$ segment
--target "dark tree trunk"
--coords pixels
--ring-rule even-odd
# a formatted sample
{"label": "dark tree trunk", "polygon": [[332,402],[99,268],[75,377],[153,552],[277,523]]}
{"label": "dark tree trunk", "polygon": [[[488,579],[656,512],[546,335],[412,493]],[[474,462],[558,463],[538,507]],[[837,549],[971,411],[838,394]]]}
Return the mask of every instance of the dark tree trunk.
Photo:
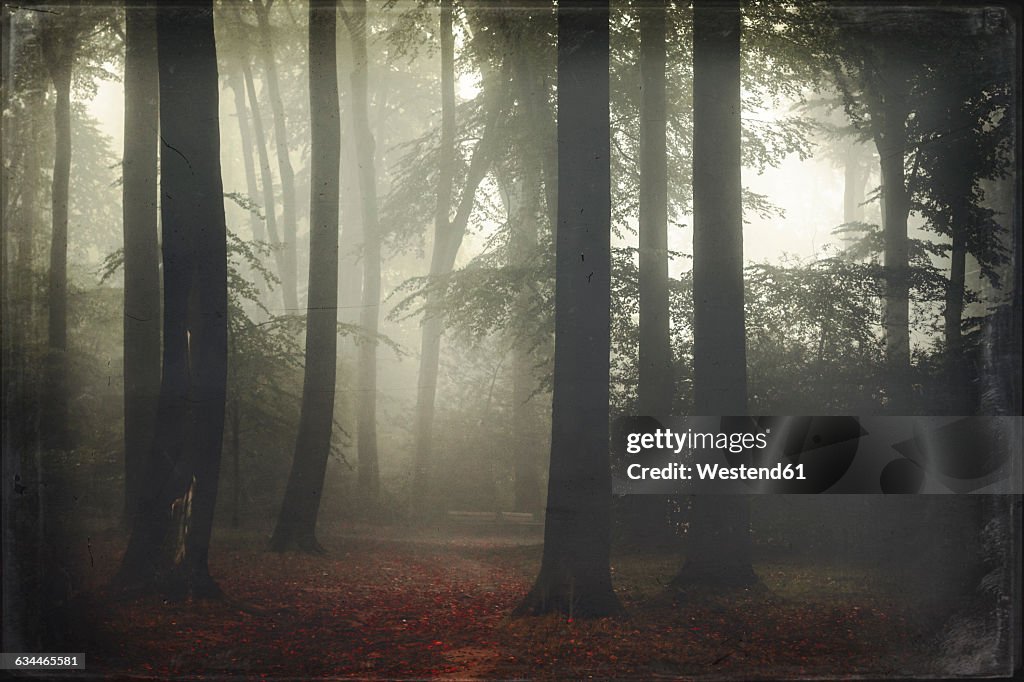
{"label": "dark tree trunk", "polygon": [[[67,278],[68,210],[71,157],[71,83],[74,54],[76,49],[75,29],[70,26],[52,26],[42,41],[42,49],[48,72],[56,93],[54,113],[55,145],[51,200],[52,227],[47,292],[48,314],[45,415],[43,422],[44,441],[49,447],[64,448],[70,447],[67,346]],[[61,21],[54,17],[53,22]]]}
{"label": "dark tree trunk", "polygon": [[944,332],[951,397],[965,396],[968,391],[966,371],[963,354],[962,321],[966,288],[966,260],[967,252],[965,215],[962,209],[954,219],[952,227],[951,262],[950,276],[946,286],[944,318]]}
{"label": "dark tree trunk", "polygon": [[[285,257],[277,227],[276,214],[273,185],[273,177],[267,147],[267,142],[252,74],[248,64],[243,64],[243,75],[253,121],[253,130],[260,163],[260,171],[265,218],[269,240],[274,249],[273,253],[279,276],[283,278],[283,274],[287,267]],[[282,286],[282,296],[286,313],[289,309],[289,294],[286,287]]]}
{"label": "dark tree trunk", "polygon": [[904,162],[907,145],[906,119],[908,112],[906,99],[908,85],[906,79],[900,77],[900,68],[894,63],[879,80],[885,90],[879,94],[881,121],[875,128],[875,141],[880,156],[883,204],[883,264],[885,283],[883,307],[883,324],[885,336],[888,400],[887,411],[892,414],[907,414],[910,407],[909,260],[908,220],[909,200],[906,188]]}
{"label": "dark tree trunk", "polygon": [[533,588],[516,610],[518,615],[560,612],[575,617],[608,616],[622,611],[611,584],[609,568],[611,488],[608,449],[610,277],[609,11],[607,3],[562,1],[558,8],[558,106],[559,228],[556,241],[556,321],[551,450],[544,548],[540,572]]}
{"label": "dark tree trunk", "polygon": [[[667,416],[671,411],[673,392],[673,371],[669,332],[667,216],[666,100],[665,89],[666,51],[666,3],[662,0],[648,0],[639,7],[641,88],[640,121],[639,273],[639,372],[637,412],[642,415]],[[623,506],[629,543],[648,548],[670,543],[673,539],[667,516],[667,502],[664,496],[635,495],[627,497]]]}
{"label": "dark tree trunk", "polygon": [[[40,220],[42,174],[39,147],[41,128],[38,115],[24,116],[23,126],[17,133],[4,126],[5,148],[13,147],[14,135],[23,135],[22,166],[15,199],[8,195],[9,204],[5,203],[4,224],[14,228],[3,232],[6,240],[13,238],[16,252],[12,268],[5,268],[10,288],[4,289],[13,295],[14,300],[9,303],[5,301],[4,312],[10,315],[11,324],[4,326],[4,337],[19,355],[19,362],[27,362],[26,343],[34,338],[37,319],[35,281],[34,270],[36,266],[35,232]],[[33,404],[31,413],[38,419],[35,398],[29,397],[38,391],[38,380],[29,380],[20,385],[23,405]],[[44,90],[40,88],[26,94],[22,111],[37,112],[44,105]],[[29,426],[32,421],[27,413],[15,422],[21,432],[18,438],[25,438],[27,443],[39,434]]]}
{"label": "dark tree trunk", "polygon": [[[32,236],[38,213],[40,164],[37,146],[39,125],[34,114],[42,104],[42,88],[27,94],[21,106],[15,106],[12,90],[12,6],[2,6],[2,32],[3,103],[2,142],[5,159],[0,180],[3,190],[3,318],[3,408],[0,412],[2,448],[2,558],[2,640],[7,650],[42,650],[47,606],[42,587],[45,568],[42,560],[44,520],[42,509],[41,456],[38,439],[39,399],[35,389],[38,384],[27,349],[33,315],[32,272],[33,261]],[[11,263],[11,246],[16,252]]]}
{"label": "dark tree trunk", "polygon": [[283,244],[281,279],[285,301],[286,312],[298,313],[297,280],[297,230],[294,174],[289,156],[287,130],[283,102],[281,97],[272,37],[269,12],[273,0],[256,0],[253,4],[258,23],[259,45],[273,117],[274,132],[282,194]]}
{"label": "dark tree trunk", "polygon": [[694,313],[694,400],[697,414],[714,415],[745,414],[747,407],[744,309],[740,142],[740,11],[738,2],[697,2],[694,9],[694,147],[693,151],[694,253],[693,263]]}
{"label": "dark tree trunk", "polygon": [[665,35],[666,7],[664,1],[645,4],[640,11],[641,48],[640,53],[641,72],[640,169],[639,230],[639,355],[638,412],[644,415],[667,415],[671,408],[673,388],[671,352],[669,338],[669,302],[668,287],[666,117],[665,78],[666,50]]}
{"label": "dark tree trunk", "polygon": [[318,552],[323,551],[315,536],[316,521],[322,496],[333,423],[337,354],[337,317],[339,218],[340,122],[336,52],[336,9],[334,0],[313,0],[309,7],[309,69],[311,132],[310,258],[303,394],[299,427],[292,467],[271,548],[277,551],[292,549]]}
{"label": "dark tree trunk", "polygon": [[[255,203],[259,192],[253,156],[253,142],[246,103],[246,93],[244,79],[241,69],[229,74],[229,85],[232,90],[242,149],[241,152],[246,181],[246,188],[249,200]],[[253,239],[262,242],[267,240],[263,224],[256,212],[249,210],[250,229]],[[272,206],[264,209],[271,210]]]}
{"label": "dark tree trunk", "polygon": [[[694,204],[694,255],[693,264],[694,328],[694,414],[726,416],[743,415],[747,411],[741,187],[740,51],[741,17],[739,0],[697,3],[694,8],[694,137],[693,186]],[[757,581],[752,568],[749,528],[750,506],[747,496],[694,496],[691,500],[685,563],[672,584],[679,589],[709,585],[746,585]]]}
{"label": "dark tree trunk", "polygon": [[361,340],[359,348],[357,430],[358,478],[360,491],[371,505],[377,501],[380,486],[376,423],[377,381],[377,335],[379,327],[379,317],[381,278],[381,248],[378,221],[378,207],[375,162],[375,142],[369,123],[367,29],[367,0],[358,0],[344,16],[351,40],[354,68],[351,77],[353,100],[353,116],[359,171],[359,180],[363,229],[363,293],[360,325],[367,337]]}
{"label": "dark tree trunk", "polygon": [[227,272],[226,231],[219,155],[218,86],[212,2],[199,3],[158,9],[157,17],[161,152],[161,197],[164,292],[163,365],[157,423],[145,479],[145,494],[141,497],[131,537],[116,581],[124,590],[167,590],[174,597],[220,595],[220,590],[209,575],[208,552],[218,485],[224,422],[227,363]]}
{"label": "dark tree trunk", "polygon": [[125,106],[123,182],[124,273],[124,453],[125,479],[124,520],[129,529],[142,489],[142,477],[154,430],[160,386],[160,286],[157,202],[158,81],[154,6],[140,6],[126,8],[125,53]]}

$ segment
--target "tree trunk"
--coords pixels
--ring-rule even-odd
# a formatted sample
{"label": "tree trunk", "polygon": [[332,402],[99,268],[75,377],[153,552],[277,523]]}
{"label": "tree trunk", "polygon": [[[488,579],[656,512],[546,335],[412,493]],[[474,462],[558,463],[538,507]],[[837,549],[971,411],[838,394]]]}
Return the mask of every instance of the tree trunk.
{"label": "tree trunk", "polygon": [[574,617],[608,616],[622,612],[611,585],[609,566],[610,540],[610,477],[608,447],[610,272],[609,13],[607,4],[563,0],[558,8],[558,106],[559,228],[556,243],[556,328],[553,388],[552,436],[544,546],[541,569],[533,588],[516,610],[519,615],[558,612]]}
{"label": "tree trunk", "polygon": [[375,337],[378,332],[381,279],[381,248],[378,221],[376,174],[374,161],[375,143],[369,124],[367,71],[368,67],[367,38],[367,0],[358,0],[344,16],[351,40],[354,68],[351,77],[353,100],[353,118],[359,167],[359,180],[363,229],[363,291],[360,325],[367,337],[360,341],[359,349],[357,431],[358,477],[360,491],[371,505],[376,502],[379,492],[379,467],[377,447],[376,416],[377,386],[377,341]]}
{"label": "tree trunk", "polygon": [[[266,225],[279,276],[283,279],[286,268],[285,255],[277,228],[272,172],[267,149],[267,142],[252,74],[248,64],[243,64],[243,77],[253,118],[253,130],[260,163],[260,170]],[[289,310],[289,294],[286,287],[282,285],[282,295],[285,312]]]}
{"label": "tree trunk", "polygon": [[[639,278],[639,371],[637,412],[642,415],[666,416],[671,413],[673,394],[673,369],[669,333],[667,217],[666,99],[665,92],[666,48],[666,3],[662,0],[644,3],[639,7],[641,92],[640,117]],[[648,548],[669,543],[673,540],[667,517],[667,503],[664,496],[634,495],[626,498],[623,507],[629,543]]]}
{"label": "tree trunk", "polygon": [[[255,204],[259,192],[253,156],[253,147],[252,132],[249,124],[244,77],[240,69],[230,73],[228,79],[234,98],[234,104],[239,130],[240,141],[242,148],[241,152],[246,180],[246,188],[249,200]],[[267,240],[263,224],[256,212],[250,209],[249,214],[250,229],[253,239],[263,242]],[[272,210],[273,206],[268,206],[264,210]]]}
{"label": "tree trunk", "polygon": [[900,78],[900,67],[893,64],[879,80],[885,89],[878,97],[882,104],[881,124],[875,126],[875,141],[880,156],[883,205],[883,264],[885,283],[883,307],[883,324],[885,335],[888,398],[887,411],[892,414],[908,414],[911,408],[909,318],[909,250],[908,227],[909,199],[906,191],[904,161],[907,144],[906,120],[907,114],[907,83],[905,78]]}
{"label": "tree trunk", "polygon": [[[359,161],[356,149],[351,82],[340,80],[342,123],[342,163],[340,173],[340,210],[341,218],[339,292],[340,320],[349,324],[357,324],[362,294],[362,259],[360,254],[362,241],[362,213],[359,192]],[[346,30],[340,38],[340,50],[351,52],[351,38]],[[342,339],[343,356],[355,354],[355,344],[349,339]]]}
{"label": "tree trunk", "polygon": [[[473,210],[477,189],[487,174],[495,155],[499,132],[499,121],[509,105],[509,93],[504,85],[508,64],[502,67],[500,83],[486,77],[483,86],[486,116],[483,133],[473,151],[460,201],[453,219],[445,219],[442,230],[438,232],[436,223],[430,270],[431,280],[448,275],[452,271]],[[442,312],[443,296],[433,292],[429,297],[421,334],[421,353],[417,401],[417,446],[413,487],[413,505],[420,505],[429,485],[429,469],[432,456],[432,431],[441,339],[444,329]]]}
{"label": "tree trunk", "polygon": [[123,183],[124,271],[124,453],[125,479],[124,522],[129,529],[142,489],[142,478],[155,424],[160,382],[160,285],[157,202],[158,81],[154,6],[134,6],[126,9],[125,54],[125,105]]}
{"label": "tree trunk", "polygon": [[[512,441],[514,452],[514,511],[536,513],[541,510],[542,499],[538,456],[532,437],[536,429],[535,411],[530,403],[538,383],[534,371],[533,341],[521,332],[530,326],[529,318],[534,296],[533,287],[524,282],[514,300],[513,328],[519,332],[513,342]],[[518,130],[520,191],[516,214],[512,218],[512,232],[510,238],[510,265],[515,269],[527,270],[538,244],[538,216],[540,212],[543,168],[542,153],[534,134],[531,100],[539,84],[531,51],[527,48],[518,50],[515,56],[514,86],[519,104]]]}
{"label": "tree trunk", "polygon": [[[447,242],[451,228],[450,216],[454,176],[456,122],[455,117],[455,80],[453,14],[452,0],[441,0],[439,25],[441,68],[441,130],[437,193],[434,221],[434,236],[430,272],[431,282],[451,268],[445,268],[449,249]],[[431,296],[421,331],[421,352],[417,390],[416,427],[416,444],[412,497],[414,506],[421,506],[429,486],[429,467],[432,460],[432,442],[441,337],[443,333],[443,316],[438,307],[440,296]]]}
{"label": "tree trunk", "polygon": [[698,2],[694,9],[694,148],[693,152],[694,252],[693,264],[694,312],[694,399],[697,415],[743,415],[747,408],[744,311],[740,139],[740,11],[738,2]]}
{"label": "tree trunk", "polygon": [[[341,92],[342,130],[342,164],[340,174],[340,206],[341,220],[339,290],[340,319],[347,324],[358,324],[362,292],[362,259],[361,255],[362,233],[362,213],[359,189],[359,160],[356,151],[353,109],[353,99],[350,82],[338,81]],[[354,361],[356,348],[352,338],[344,338],[342,342],[342,355]],[[341,35],[341,45],[338,49],[351,53],[351,38],[347,31]]]}
{"label": "tree trunk", "polygon": [[869,166],[865,161],[864,146],[858,141],[853,141],[848,144],[844,162],[844,184],[843,223],[863,222],[866,185],[869,175]]}
{"label": "tree trunk", "polygon": [[257,0],[253,4],[258,24],[260,54],[263,64],[266,83],[272,109],[275,141],[282,192],[283,247],[281,276],[286,312],[298,313],[297,280],[297,230],[294,174],[290,159],[284,108],[281,96],[271,33],[269,13],[272,0]]}
{"label": "tree trunk", "polygon": [[305,551],[323,551],[315,536],[316,521],[322,496],[333,423],[337,356],[337,319],[339,215],[340,118],[336,54],[336,9],[334,0],[314,0],[309,7],[309,67],[311,135],[310,260],[303,393],[299,427],[293,462],[277,526],[271,541],[272,550],[281,551],[294,548]]}
{"label": "tree trunk", "polygon": [[962,207],[958,207],[952,222],[952,242],[950,254],[949,280],[946,284],[944,320],[945,325],[946,357],[946,364],[949,377],[949,394],[955,404],[965,407],[963,398],[969,393],[967,370],[964,355],[964,338],[962,328],[964,313],[964,296],[967,290],[967,239],[965,232],[968,227],[965,223],[967,217]]}
{"label": "tree trunk", "polygon": [[639,227],[639,355],[638,412],[643,415],[667,415],[671,410],[673,386],[672,377],[672,361],[669,337],[669,305],[668,282],[666,120],[665,77],[666,50],[665,37],[666,6],[662,0],[640,9],[641,48],[640,53],[641,71],[640,170]]}
{"label": "tree trunk", "polygon": [[67,378],[67,277],[68,209],[71,156],[71,84],[73,60],[76,48],[73,28],[55,27],[42,41],[42,48],[48,71],[56,93],[54,113],[55,151],[52,181],[51,208],[52,226],[47,296],[48,311],[46,399],[44,425],[44,440],[49,447],[64,449],[70,447],[69,422],[69,400]]}
{"label": "tree trunk", "polygon": [[141,496],[135,523],[116,581],[126,590],[165,590],[174,598],[216,596],[221,593],[209,574],[208,551],[218,484],[224,423],[227,367],[227,269],[226,232],[219,153],[218,87],[212,1],[187,7],[159,8],[157,15],[161,152],[161,212],[164,277],[164,327],[163,366],[157,422],[145,480],[145,495]]}
{"label": "tree trunk", "polygon": [[[739,0],[697,3],[694,8],[693,88],[694,116],[693,184],[694,220],[693,292],[694,300],[694,412],[699,415],[737,416],[747,412],[741,188],[741,139],[740,56],[741,16]],[[750,509],[748,496],[692,496],[686,546],[686,561],[672,583],[678,590],[709,585],[746,585],[757,581],[752,568],[749,528]]]}

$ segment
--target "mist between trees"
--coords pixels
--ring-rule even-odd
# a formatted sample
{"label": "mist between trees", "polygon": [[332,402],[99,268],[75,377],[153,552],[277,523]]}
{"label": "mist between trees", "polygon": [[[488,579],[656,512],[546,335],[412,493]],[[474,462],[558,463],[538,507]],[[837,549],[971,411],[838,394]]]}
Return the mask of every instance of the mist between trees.
{"label": "mist between trees", "polygon": [[[60,626],[39,615],[52,594],[22,587],[76,580],[61,547],[84,527],[116,527],[128,543],[113,584],[124,593],[223,596],[207,560],[215,527],[257,531],[271,550],[323,553],[340,529],[387,523],[436,528],[454,511],[522,513],[545,526],[540,575],[516,612],[601,616],[622,613],[608,567],[612,547],[681,550],[673,590],[756,585],[757,549],[828,510],[844,523],[875,523],[902,537],[912,519],[956,519],[955,537],[971,543],[985,525],[1008,518],[1006,500],[908,499],[874,508],[864,500],[610,497],[608,419],[626,414],[926,415],[1020,414],[1021,242],[1015,19],[1002,7],[849,6],[815,2],[557,3],[225,0],[216,3],[3,5],[3,311],[5,520],[3,591],[23,594],[4,621],[9,641],[58,642]],[[822,541],[815,550],[840,558],[863,551],[906,562],[946,532],[937,523],[898,550],[879,537]]]}

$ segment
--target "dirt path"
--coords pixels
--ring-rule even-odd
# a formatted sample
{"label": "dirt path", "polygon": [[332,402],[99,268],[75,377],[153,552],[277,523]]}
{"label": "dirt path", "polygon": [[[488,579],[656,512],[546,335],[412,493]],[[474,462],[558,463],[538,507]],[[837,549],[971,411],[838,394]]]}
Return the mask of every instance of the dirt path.
{"label": "dirt path", "polygon": [[[112,679],[203,678],[208,679],[557,679],[754,678],[769,675],[790,677],[911,675],[922,632],[910,617],[914,602],[862,591],[844,595],[825,584],[819,567],[798,564],[761,567],[767,586],[760,591],[686,603],[651,598],[663,572],[673,569],[675,559],[618,558],[613,568],[617,589],[630,614],[630,619],[577,622],[558,616],[512,620],[507,616],[528,589],[538,567],[539,548],[514,538],[428,537],[393,529],[373,535],[351,533],[320,537],[330,552],[326,557],[268,553],[250,537],[220,537],[211,556],[211,569],[230,598],[226,601],[169,604],[156,597],[112,604],[98,588],[113,571],[122,548],[118,535],[91,539],[90,580],[78,603],[80,625],[90,672]],[[794,584],[807,585],[805,594],[787,596],[781,591]]]}

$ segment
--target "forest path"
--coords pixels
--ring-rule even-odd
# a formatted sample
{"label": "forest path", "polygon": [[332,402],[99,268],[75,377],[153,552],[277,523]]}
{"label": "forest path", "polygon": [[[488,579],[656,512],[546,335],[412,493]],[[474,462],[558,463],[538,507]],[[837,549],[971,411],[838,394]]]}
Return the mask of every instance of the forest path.
{"label": "forest path", "polygon": [[880,677],[918,672],[926,649],[918,602],[889,591],[869,591],[860,586],[880,585],[884,569],[864,569],[856,590],[839,589],[830,573],[811,562],[796,560],[757,566],[766,588],[678,603],[667,597],[663,585],[678,567],[678,556],[613,556],[613,580],[630,617],[626,620],[574,621],[561,616],[515,619],[508,616],[529,588],[539,566],[540,546],[528,538],[382,528],[375,532],[348,530],[319,536],[329,553],[324,556],[267,553],[266,537],[219,530],[211,554],[211,570],[227,594],[228,600],[168,603],[158,597],[112,602],[102,590],[123,550],[123,534],[112,532],[91,537],[82,565],[90,575],[74,605],[90,672],[111,679],[204,677],[208,679],[564,679],[753,678],[768,672],[783,677],[815,677],[823,674]]}
{"label": "forest path", "polygon": [[92,613],[81,621],[90,645],[90,668],[116,678],[131,678],[131,673],[182,676],[204,673],[215,676],[324,677],[475,679],[486,676],[499,656],[498,641],[492,636],[528,587],[528,575],[514,564],[493,561],[492,551],[510,549],[531,555],[539,550],[522,538],[422,534],[389,529],[370,537],[360,533],[321,534],[326,556],[265,552],[265,539],[223,532],[211,552],[211,570],[228,596],[227,601],[167,603],[157,597],[125,602],[104,601],[102,587],[112,574],[124,542],[111,536],[89,540],[90,573],[84,602]]}

